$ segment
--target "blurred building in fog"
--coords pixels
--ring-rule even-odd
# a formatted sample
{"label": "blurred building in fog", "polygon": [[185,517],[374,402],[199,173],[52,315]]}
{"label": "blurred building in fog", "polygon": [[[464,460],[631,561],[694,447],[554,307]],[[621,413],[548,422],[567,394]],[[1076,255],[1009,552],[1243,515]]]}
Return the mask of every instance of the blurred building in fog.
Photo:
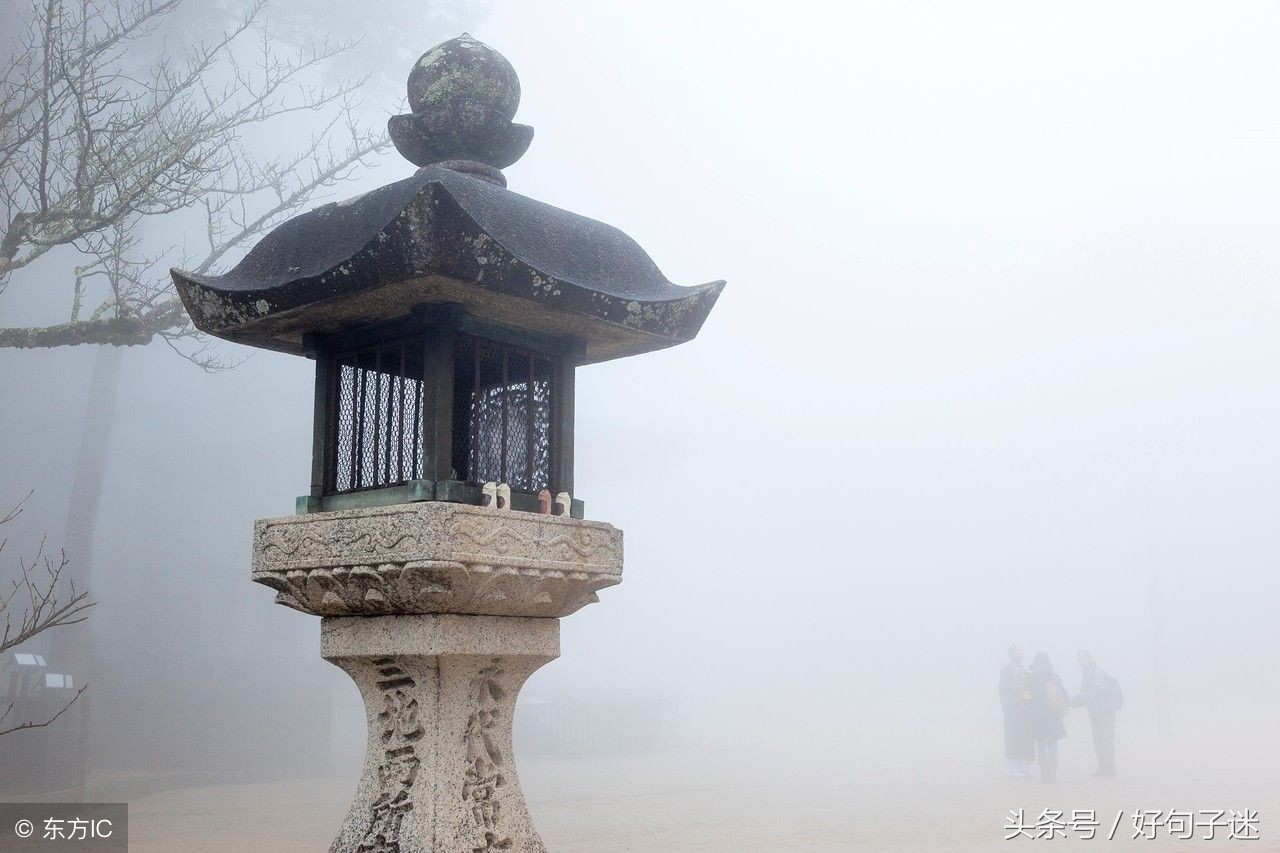
{"label": "blurred building in fog", "polygon": [[73,675],[52,671],[44,655],[27,652],[10,652],[0,657],[0,729],[11,728],[27,722],[48,724],[13,732],[0,739],[0,794],[41,795],[51,800],[74,798],[84,789],[87,773],[86,724],[89,706],[87,694],[74,703],[78,682]]}

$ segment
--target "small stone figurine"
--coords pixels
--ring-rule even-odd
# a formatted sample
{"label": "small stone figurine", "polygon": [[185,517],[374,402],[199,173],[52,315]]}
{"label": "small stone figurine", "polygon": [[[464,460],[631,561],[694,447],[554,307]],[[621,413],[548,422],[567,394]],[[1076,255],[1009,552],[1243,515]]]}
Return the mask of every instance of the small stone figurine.
{"label": "small stone figurine", "polygon": [[552,510],[552,496],[548,489],[544,488],[538,492],[537,498],[538,500],[538,510],[539,514],[551,514]]}
{"label": "small stone figurine", "polygon": [[487,482],[482,486],[481,506],[492,509],[496,508],[497,502],[497,484],[493,482]]}
{"label": "small stone figurine", "polygon": [[560,492],[555,499],[555,509],[553,515],[569,517],[571,508],[571,495],[567,492]]}
{"label": "small stone figurine", "polygon": [[499,510],[510,510],[511,506],[511,490],[510,485],[506,483],[502,483],[497,486],[497,501],[496,508]]}

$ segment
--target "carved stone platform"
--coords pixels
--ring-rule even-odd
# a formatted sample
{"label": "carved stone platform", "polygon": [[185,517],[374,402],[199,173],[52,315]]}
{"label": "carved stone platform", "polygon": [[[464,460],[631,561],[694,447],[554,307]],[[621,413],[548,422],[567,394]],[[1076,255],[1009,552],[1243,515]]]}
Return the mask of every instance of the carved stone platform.
{"label": "carved stone platform", "polygon": [[517,693],[530,674],[559,655],[559,621],[552,619],[482,616],[422,615],[370,617],[328,617],[322,624],[322,656],[351,674],[364,697],[369,723],[367,756],[355,797],[331,853],[423,853],[430,851],[542,853],[546,850],[532,824],[516,774],[512,745],[512,719]]}
{"label": "carved stone platform", "polygon": [[622,532],[606,523],[440,502],[420,502],[369,509],[338,511],[260,520],[255,523],[253,579],[278,591],[277,602],[311,614],[327,616],[433,613],[552,617],[563,617],[597,600],[598,590],[621,582]]}
{"label": "carved stone platform", "polygon": [[366,760],[355,798],[330,853],[528,853],[545,850],[527,813],[514,765],[511,724],[517,693],[530,674],[559,654],[559,618],[597,600],[595,592],[622,580],[622,533],[611,524],[438,502],[425,502],[260,520],[255,523],[253,579],[277,590],[277,602],[322,617],[322,656],[350,674],[365,700],[369,727]]}

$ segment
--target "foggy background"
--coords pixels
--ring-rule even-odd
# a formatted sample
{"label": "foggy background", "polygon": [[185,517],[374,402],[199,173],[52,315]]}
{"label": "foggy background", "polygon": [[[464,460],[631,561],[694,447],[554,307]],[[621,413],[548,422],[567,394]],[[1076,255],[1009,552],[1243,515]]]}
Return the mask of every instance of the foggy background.
{"label": "foggy background", "polygon": [[[1136,742],[1162,742],[1167,753],[1208,755],[1223,768],[1280,749],[1276,733],[1280,435],[1280,8],[1268,3],[605,3],[496,1],[429,18],[396,6],[392,30],[404,51],[368,50],[370,124],[397,110],[412,59],[464,28],[503,53],[518,71],[524,93],[517,119],[537,130],[528,155],[506,171],[510,189],[622,228],[678,283],[730,282],[698,339],[686,346],[578,371],[576,498],[627,534],[624,582],[563,623],[563,656],[530,679],[523,697],[641,695],[667,708],[678,749],[720,750],[743,759],[770,748],[813,770],[813,750],[891,741],[927,775],[932,762],[957,754],[989,756],[989,774],[1002,773],[996,678],[1010,642],[1048,652],[1073,693],[1080,679],[1074,651],[1086,647],[1124,687],[1119,760]],[[312,362],[221,344],[238,368],[209,376],[157,344],[125,351],[110,435],[101,504],[91,546],[95,609],[85,626],[102,661],[92,679],[94,771],[108,777],[147,773],[212,785],[200,772],[356,777],[364,733],[357,693],[347,676],[318,658],[318,619],[274,605],[272,592],[248,581],[252,520],[287,513],[309,486]],[[9,557],[42,533],[62,544],[96,352],[80,348],[0,352],[0,505],[37,488]],[[0,295],[0,321],[9,326],[64,321],[70,287],[28,271]],[[331,197],[350,197],[413,172],[393,151]],[[1066,720],[1078,754],[1088,756],[1087,721],[1079,711]],[[375,29],[389,39],[375,3],[342,24]],[[174,218],[155,239],[172,244],[188,237]],[[304,748],[314,730],[328,740],[327,753]]]}

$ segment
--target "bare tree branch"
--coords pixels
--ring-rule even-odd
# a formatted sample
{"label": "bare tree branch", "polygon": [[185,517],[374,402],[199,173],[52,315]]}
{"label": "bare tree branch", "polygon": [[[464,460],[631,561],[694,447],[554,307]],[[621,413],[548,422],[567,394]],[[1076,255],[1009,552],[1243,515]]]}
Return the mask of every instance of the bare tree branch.
{"label": "bare tree branch", "polygon": [[[87,618],[87,610],[94,606],[87,591],[76,591],[73,581],[63,582],[62,575],[70,563],[64,552],[60,552],[56,561],[43,555],[45,545],[43,540],[35,559],[30,562],[19,560],[19,577],[10,580],[9,588],[0,595],[0,613],[3,617],[4,624],[0,639],[0,654],[28,641],[46,631],[79,623]],[[24,604],[16,625],[12,618],[12,606],[16,598]],[[36,571],[37,567],[44,569],[42,574]]]}
{"label": "bare tree branch", "polygon": [[[6,728],[0,728],[0,737],[16,732],[29,729],[43,728],[49,726],[65,714],[81,697],[88,688],[87,684],[81,686],[72,698],[66,702],[60,710],[51,717],[40,722],[28,721]],[[0,714],[0,726],[2,726],[5,719],[14,708],[14,704],[10,703],[4,714]]]}
{"label": "bare tree branch", "polygon": [[[64,581],[63,574],[71,563],[63,550],[54,559],[45,554],[46,543],[43,537],[32,559],[18,559],[18,575],[0,588],[0,617],[4,621],[0,633],[0,655],[48,631],[80,623],[89,617],[87,611],[95,605],[87,591],[77,591],[73,581]],[[0,736],[21,730],[48,726],[62,716],[85,691],[86,684],[52,717],[42,722],[25,720],[5,728],[5,723],[16,708],[12,701],[0,715]],[[0,526],[11,523],[21,515],[33,492],[29,493],[0,518]],[[0,538],[0,553],[7,546],[8,538]],[[14,622],[15,606],[21,606],[21,611]]]}
{"label": "bare tree branch", "polygon": [[[0,347],[51,347],[83,344],[144,345],[158,337],[204,369],[217,369],[174,295],[162,259],[177,247],[149,254],[141,252],[146,220],[186,211],[204,213],[207,248],[198,254],[184,253],[184,266],[206,273],[268,229],[312,203],[321,192],[350,177],[375,154],[389,147],[384,134],[363,129],[356,118],[356,94],[364,79],[325,81],[324,69],[356,43],[328,39],[294,48],[279,48],[265,24],[266,0],[250,0],[244,15],[214,39],[172,51],[152,45],[152,38],[184,0],[39,0],[15,38],[13,57],[0,75],[0,289],[55,248],[70,247],[83,256],[73,282],[69,321],[45,326],[0,328]],[[326,115],[303,146],[289,154],[262,157],[244,140],[303,114]],[[150,48],[159,51],[139,74],[137,57]]]}

